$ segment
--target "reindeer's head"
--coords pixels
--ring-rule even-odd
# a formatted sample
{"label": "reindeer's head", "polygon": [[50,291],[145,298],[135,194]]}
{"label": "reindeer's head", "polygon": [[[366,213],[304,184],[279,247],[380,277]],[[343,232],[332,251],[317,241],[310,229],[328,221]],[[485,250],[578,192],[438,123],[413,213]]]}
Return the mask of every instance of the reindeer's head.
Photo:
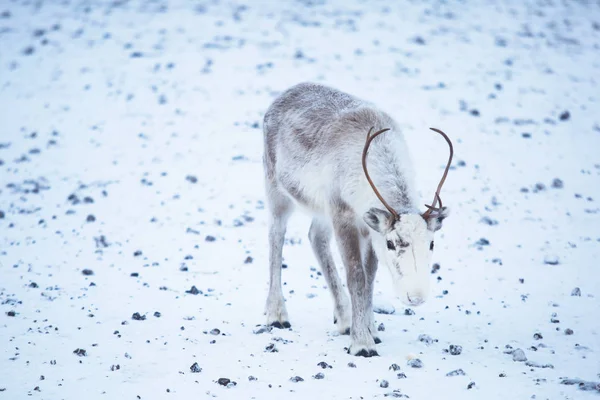
{"label": "reindeer's head", "polygon": [[[365,174],[375,193],[387,210],[372,208],[364,216],[365,223],[378,233],[373,236],[373,245],[379,260],[383,261],[389,268],[397,295],[405,303],[414,306],[422,304],[427,298],[429,294],[431,259],[434,248],[434,232],[440,229],[443,221],[449,214],[447,207],[443,207],[439,193],[447,175],[453,156],[453,149],[452,144],[448,137],[441,131],[431,128],[442,135],[448,143],[450,148],[450,156],[445,171],[436,191],[433,203],[424,213],[398,213],[384,200],[370,178],[366,166],[366,158],[369,145],[376,136],[388,130],[384,129],[371,135],[372,128],[368,134],[363,154],[363,166]],[[439,201],[439,207],[435,206]]]}

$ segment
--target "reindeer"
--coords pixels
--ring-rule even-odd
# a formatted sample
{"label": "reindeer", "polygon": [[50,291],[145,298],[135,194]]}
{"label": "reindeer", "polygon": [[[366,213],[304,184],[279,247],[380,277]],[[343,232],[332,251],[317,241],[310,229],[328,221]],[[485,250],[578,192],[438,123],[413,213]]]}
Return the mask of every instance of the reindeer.
{"label": "reindeer", "polygon": [[[347,353],[366,357],[377,356],[376,344],[380,342],[375,327],[372,301],[375,276],[379,259],[387,265],[398,297],[409,306],[418,306],[426,300],[429,293],[430,264],[434,245],[434,232],[440,229],[449,212],[448,207],[443,207],[439,193],[447,175],[453,152],[451,140],[441,131],[431,128],[446,139],[450,148],[449,160],[432,202],[422,214],[418,208],[412,167],[406,143],[397,125],[391,117],[371,104],[333,88],[313,83],[301,83],[287,90],[276,99],[266,112],[264,119],[264,163],[269,221],[269,247],[270,285],[266,306],[267,324],[279,328],[291,328],[281,285],[282,251],[288,218],[296,207],[308,211],[313,218],[308,234],[310,242],[334,301],[334,323],[341,334],[351,334],[351,343]],[[332,257],[330,245],[333,232],[346,272],[346,282],[350,295],[350,300],[345,292]],[[371,167],[367,170],[367,156],[370,150]]]}

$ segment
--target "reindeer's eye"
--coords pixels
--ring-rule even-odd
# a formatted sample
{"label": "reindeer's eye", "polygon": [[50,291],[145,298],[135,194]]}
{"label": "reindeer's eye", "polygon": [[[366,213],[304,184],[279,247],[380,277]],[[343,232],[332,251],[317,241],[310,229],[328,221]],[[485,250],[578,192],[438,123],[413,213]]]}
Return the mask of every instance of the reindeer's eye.
{"label": "reindeer's eye", "polygon": [[434,247],[434,243],[435,242],[431,241],[430,246],[430,251],[433,251]]}
{"label": "reindeer's eye", "polygon": [[387,243],[387,248],[390,250],[394,250],[396,249],[394,243],[392,241],[388,240]]}

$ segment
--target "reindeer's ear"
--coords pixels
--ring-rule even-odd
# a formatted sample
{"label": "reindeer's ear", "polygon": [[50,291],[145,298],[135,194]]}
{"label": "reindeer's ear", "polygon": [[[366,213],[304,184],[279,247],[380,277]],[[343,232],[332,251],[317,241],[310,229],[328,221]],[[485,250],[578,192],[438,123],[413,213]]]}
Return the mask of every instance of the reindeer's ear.
{"label": "reindeer's ear", "polygon": [[364,214],[363,218],[367,225],[376,231],[382,234],[386,234],[392,229],[394,222],[394,217],[387,211],[375,208],[371,208],[369,211]]}
{"label": "reindeer's ear", "polygon": [[428,216],[426,220],[428,227],[428,229],[434,232],[441,229],[443,220],[448,217],[450,212],[447,207],[443,207],[438,211],[434,211]]}

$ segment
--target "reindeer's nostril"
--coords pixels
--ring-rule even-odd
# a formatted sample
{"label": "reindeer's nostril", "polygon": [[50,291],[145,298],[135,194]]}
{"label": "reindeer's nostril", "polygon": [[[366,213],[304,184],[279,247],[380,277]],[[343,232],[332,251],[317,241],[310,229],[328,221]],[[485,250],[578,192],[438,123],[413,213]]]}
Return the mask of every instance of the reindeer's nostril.
{"label": "reindeer's nostril", "polygon": [[425,302],[421,296],[411,296],[407,294],[408,301],[411,305],[416,306],[420,305]]}

